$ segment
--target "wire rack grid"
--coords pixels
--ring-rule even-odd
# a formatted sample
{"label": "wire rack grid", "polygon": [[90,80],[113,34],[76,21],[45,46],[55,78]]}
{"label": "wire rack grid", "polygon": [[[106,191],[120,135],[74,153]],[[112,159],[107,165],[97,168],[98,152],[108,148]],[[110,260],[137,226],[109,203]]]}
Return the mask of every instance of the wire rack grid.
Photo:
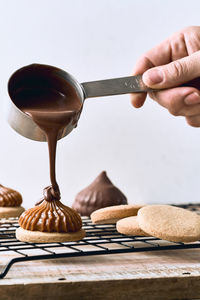
{"label": "wire rack grid", "polygon": [[[2,268],[0,271],[0,279],[4,278],[13,264],[18,262],[40,260],[61,258],[83,256],[112,254],[134,252],[155,251],[179,249],[194,248],[200,248],[200,241],[185,244],[183,243],[176,243],[158,239],[154,237],[126,236],[117,232],[115,225],[111,224],[103,225],[97,225],[92,223],[89,217],[82,217],[83,223],[83,227],[86,231],[86,236],[83,240],[76,242],[54,243],[49,243],[43,244],[22,242],[16,239],[15,234],[16,229],[19,227],[17,219],[0,220],[0,257],[4,255],[8,255],[8,261]],[[189,204],[187,205],[179,205],[179,207],[187,208],[188,210],[195,211],[200,215],[200,205]]]}

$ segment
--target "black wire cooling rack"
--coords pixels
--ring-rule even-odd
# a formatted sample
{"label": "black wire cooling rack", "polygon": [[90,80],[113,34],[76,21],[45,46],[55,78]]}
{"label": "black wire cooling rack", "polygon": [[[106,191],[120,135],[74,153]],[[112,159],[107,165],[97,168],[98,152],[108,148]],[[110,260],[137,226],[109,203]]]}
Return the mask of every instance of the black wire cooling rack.
{"label": "black wire cooling rack", "polygon": [[[154,237],[126,236],[117,232],[115,226],[116,225],[98,225],[92,224],[91,220],[87,217],[83,217],[83,227],[86,231],[86,236],[83,240],[76,242],[54,243],[38,244],[40,243],[29,243],[18,241],[15,236],[15,230],[19,227],[17,219],[0,220],[0,260],[3,255],[8,257],[8,261],[2,268],[0,275],[0,279],[4,278],[13,264],[17,262],[40,260],[60,258],[69,257],[112,254],[133,252],[154,251],[193,248],[200,248],[200,241],[192,243],[176,243],[158,239]],[[190,204],[186,205],[178,205],[191,211],[195,211],[200,214],[200,204]]]}

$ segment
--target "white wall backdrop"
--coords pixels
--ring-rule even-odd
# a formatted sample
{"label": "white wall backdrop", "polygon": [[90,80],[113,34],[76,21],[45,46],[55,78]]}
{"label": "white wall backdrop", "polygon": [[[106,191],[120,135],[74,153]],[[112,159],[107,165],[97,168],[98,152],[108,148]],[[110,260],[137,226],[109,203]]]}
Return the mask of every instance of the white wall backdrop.
{"label": "white wall backdrop", "polygon": [[[18,68],[34,62],[50,64],[60,67],[74,75],[80,82],[115,77],[128,76],[134,64],[140,55],[179,29],[191,25],[200,25],[200,0],[170,0],[166,1],[156,0],[60,0],[0,0],[0,119],[0,183],[15,188],[23,194],[25,208],[31,207],[42,195],[42,190],[49,182],[47,144],[29,140],[20,136],[10,128],[5,119],[4,106],[8,102],[7,83],[9,76]],[[151,203],[167,203],[200,202],[200,130],[188,126],[183,118],[170,116],[168,112],[149,99],[140,111],[131,107],[128,95],[103,98],[89,99],[85,103],[78,128],[58,143],[57,160],[57,176],[61,189],[63,202],[70,205],[78,191],[90,183],[100,171],[107,170],[109,177],[127,196],[130,203],[138,202]]]}

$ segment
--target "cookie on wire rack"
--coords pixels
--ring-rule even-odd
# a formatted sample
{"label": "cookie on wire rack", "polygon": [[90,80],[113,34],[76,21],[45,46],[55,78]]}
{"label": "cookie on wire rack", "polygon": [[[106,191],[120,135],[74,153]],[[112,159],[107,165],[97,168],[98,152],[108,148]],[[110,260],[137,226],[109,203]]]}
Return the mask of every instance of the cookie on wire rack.
{"label": "cookie on wire rack", "polygon": [[44,243],[61,242],[76,241],[80,240],[85,237],[85,232],[82,228],[82,222],[81,218],[77,212],[71,208],[67,207],[58,200],[54,200],[50,201],[43,200],[40,204],[34,207],[29,209],[22,214],[19,219],[19,223],[20,227],[16,231],[16,238],[23,242]]}
{"label": "cookie on wire rack", "polygon": [[145,233],[139,226],[137,219],[137,216],[133,216],[125,218],[124,218],[120,220],[116,223],[116,228],[118,232],[126,235],[137,236],[149,236],[149,234]]}
{"label": "cookie on wire rack", "polygon": [[138,210],[142,207],[144,206],[142,205],[131,205],[127,204],[125,205],[119,205],[102,208],[93,212],[91,215],[91,219],[93,223],[98,224],[113,224],[117,222],[119,220],[126,217],[133,216],[137,215]]}
{"label": "cookie on wire rack", "polygon": [[195,213],[182,208],[172,206],[168,205],[148,205],[148,206],[141,208],[138,212],[137,220],[140,228],[145,232],[152,236],[162,239],[174,242],[192,242],[196,241],[200,239],[200,216]]}

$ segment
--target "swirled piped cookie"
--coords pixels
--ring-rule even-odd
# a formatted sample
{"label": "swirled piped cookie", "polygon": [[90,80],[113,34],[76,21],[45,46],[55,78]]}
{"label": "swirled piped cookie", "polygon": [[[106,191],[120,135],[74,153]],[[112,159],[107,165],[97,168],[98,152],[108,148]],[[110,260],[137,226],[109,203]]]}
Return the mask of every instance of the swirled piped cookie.
{"label": "swirled piped cookie", "polygon": [[12,189],[4,186],[0,184],[0,218],[19,217],[22,213],[24,210],[25,209],[21,206],[22,202],[22,197],[20,193],[15,190]]}
{"label": "swirled piped cookie", "polygon": [[39,243],[56,242],[76,241],[81,239],[85,236],[85,232],[82,228],[82,222],[81,218],[77,212],[61,203],[60,199],[56,199],[56,196],[52,194],[51,186],[44,189],[44,198],[39,205],[29,209],[23,213],[19,219],[19,223],[20,227],[16,231],[16,238],[22,241]]}

